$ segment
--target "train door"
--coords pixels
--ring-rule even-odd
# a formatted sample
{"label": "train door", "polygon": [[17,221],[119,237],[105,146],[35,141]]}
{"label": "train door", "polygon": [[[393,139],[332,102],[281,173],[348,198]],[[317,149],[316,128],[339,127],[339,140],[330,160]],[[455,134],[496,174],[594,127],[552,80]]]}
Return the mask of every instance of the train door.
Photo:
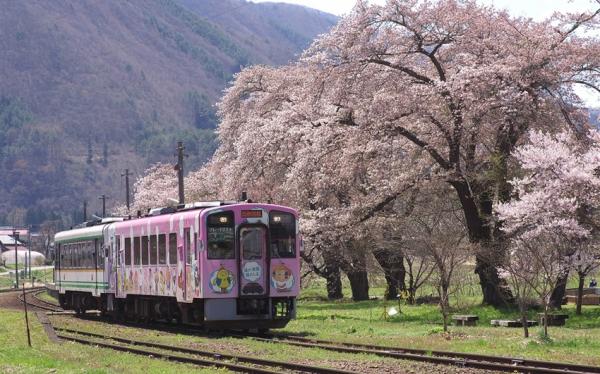
{"label": "train door", "polygon": [[245,226],[241,227],[239,232],[240,254],[239,258],[240,264],[240,269],[239,296],[259,296],[266,295],[268,291],[267,244],[267,230],[264,226],[254,225],[252,226]]}

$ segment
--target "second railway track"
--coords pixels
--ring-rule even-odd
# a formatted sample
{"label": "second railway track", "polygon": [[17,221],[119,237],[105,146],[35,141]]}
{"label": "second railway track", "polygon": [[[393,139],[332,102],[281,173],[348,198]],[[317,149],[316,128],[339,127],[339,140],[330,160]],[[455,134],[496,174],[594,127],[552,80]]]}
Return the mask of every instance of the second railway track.
{"label": "second railway track", "polygon": [[[337,369],[269,360],[246,356],[226,354],[174,346],[105,335],[58,327],[53,328],[58,332],[57,336],[61,339],[123,351],[166,359],[172,361],[187,363],[203,366],[223,367],[233,371],[256,373],[279,373],[281,369],[301,373],[338,374],[347,374],[352,372]],[[239,363],[248,364],[256,366],[239,365]],[[171,353],[178,353],[177,356]]]}
{"label": "second railway track", "polygon": [[39,294],[46,292],[46,287],[39,287],[37,288],[33,288],[25,291],[25,299],[22,293],[18,294],[18,299],[23,303],[27,302],[29,306],[46,311],[55,312],[61,312],[64,310],[56,304],[43,300],[39,298]]}
{"label": "second railway track", "polygon": [[[534,373],[563,373],[567,374],[600,373],[600,367],[567,363],[535,360],[513,357],[495,356],[457,352],[440,351],[395,347],[339,342],[315,339],[292,335],[276,334],[263,335],[231,332],[223,335],[238,338],[249,338],[260,341],[278,344],[285,344],[307,348],[315,348],[343,353],[366,354],[399,359],[470,368],[509,372]],[[192,327],[182,327],[162,324],[152,325],[151,327],[135,323],[124,323],[128,326],[149,329],[157,329],[164,332],[193,335],[205,335],[205,333]],[[85,318],[98,320],[90,315]]]}

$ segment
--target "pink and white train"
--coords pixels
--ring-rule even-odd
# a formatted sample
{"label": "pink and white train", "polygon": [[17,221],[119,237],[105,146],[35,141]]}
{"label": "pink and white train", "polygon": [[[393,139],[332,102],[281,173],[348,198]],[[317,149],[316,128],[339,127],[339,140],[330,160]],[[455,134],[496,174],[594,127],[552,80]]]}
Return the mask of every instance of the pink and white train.
{"label": "pink and white train", "polygon": [[189,204],[179,208],[153,209],[147,216],[133,219],[106,219],[96,224],[57,233],[55,237],[57,252],[55,282],[61,306],[81,313],[95,308],[121,319],[166,320],[217,328],[254,329],[282,328],[295,316],[296,298],[299,292],[300,274],[299,253],[301,242],[298,226],[298,213],[293,209],[278,205],[220,201]]}

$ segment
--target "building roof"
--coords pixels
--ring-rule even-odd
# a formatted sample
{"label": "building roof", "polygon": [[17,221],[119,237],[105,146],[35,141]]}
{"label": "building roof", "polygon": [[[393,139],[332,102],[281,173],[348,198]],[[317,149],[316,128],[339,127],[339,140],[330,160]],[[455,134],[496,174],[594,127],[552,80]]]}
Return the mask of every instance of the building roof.
{"label": "building roof", "polygon": [[[3,234],[0,231],[0,243],[1,243],[6,246],[14,246],[15,242],[15,240],[12,236]],[[22,245],[23,243],[17,240],[17,245]]]}
{"label": "building roof", "polygon": [[24,237],[28,236],[29,232],[27,229],[14,229],[11,227],[0,227],[0,235],[7,235],[12,236],[14,231],[16,231],[19,235],[20,237]]}

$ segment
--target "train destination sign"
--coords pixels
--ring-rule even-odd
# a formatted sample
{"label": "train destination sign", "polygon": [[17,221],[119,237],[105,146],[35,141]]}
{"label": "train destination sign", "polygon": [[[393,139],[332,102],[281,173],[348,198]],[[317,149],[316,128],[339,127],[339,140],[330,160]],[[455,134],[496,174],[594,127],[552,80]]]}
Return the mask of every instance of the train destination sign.
{"label": "train destination sign", "polygon": [[241,217],[244,218],[262,218],[262,210],[242,210],[241,213]]}

